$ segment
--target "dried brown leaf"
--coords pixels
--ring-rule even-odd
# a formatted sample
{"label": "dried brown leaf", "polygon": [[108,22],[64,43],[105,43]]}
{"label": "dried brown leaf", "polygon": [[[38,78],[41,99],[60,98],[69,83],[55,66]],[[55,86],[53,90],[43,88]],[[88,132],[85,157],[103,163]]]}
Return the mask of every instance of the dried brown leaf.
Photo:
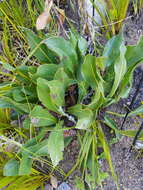
{"label": "dried brown leaf", "polygon": [[45,28],[47,24],[49,24],[51,21],[51,17],[50,13],[44,12],[38,17],[38,18],[36,22],[36,26],[37,30],[41,30]]}
{"label": "dried brown leaf", "polygon": [[36,25],[37,30],[41,30],[45,28],[47,24],[49,24],[50,23],[52,19],[51,16],[50,11],[53,5],[53,0],[46,0],[45,3],[45,8],[43,13],[37,18]]}

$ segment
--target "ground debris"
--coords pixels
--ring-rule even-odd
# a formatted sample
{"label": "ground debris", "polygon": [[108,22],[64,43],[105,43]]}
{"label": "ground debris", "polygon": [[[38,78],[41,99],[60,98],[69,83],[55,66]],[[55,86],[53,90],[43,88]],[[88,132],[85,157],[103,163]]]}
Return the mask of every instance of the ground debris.
{"label": "ground debris", "polygon": [[59,190],[71,190],[70,186],[66,183],[64,182],[56,189]]}

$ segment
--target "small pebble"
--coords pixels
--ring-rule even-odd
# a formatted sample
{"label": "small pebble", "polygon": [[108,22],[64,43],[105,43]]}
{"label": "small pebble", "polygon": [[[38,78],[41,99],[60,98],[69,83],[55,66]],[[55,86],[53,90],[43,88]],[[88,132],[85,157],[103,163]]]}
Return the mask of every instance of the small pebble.
{"label": "small pebble", "polygon": [[46,184],[44,188],[44,190],[53,190],[53,187],[51,185],[47,184]]}
{"label": "small pebble", "polygon": [[67,183],[63,182],[57,189],[58,190],[71,190],[71,189]]}
{"label": "small pebble", "polygon": [[138,141],[137,141],[135,145],[135,148],[138,149],[143,149],[143,143]]}

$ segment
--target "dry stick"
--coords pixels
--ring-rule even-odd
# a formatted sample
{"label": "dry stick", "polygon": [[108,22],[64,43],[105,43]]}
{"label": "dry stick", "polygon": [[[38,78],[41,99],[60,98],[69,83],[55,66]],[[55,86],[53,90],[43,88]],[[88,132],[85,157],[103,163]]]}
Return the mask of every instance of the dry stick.
{"label": "dry stick", "polygon": [[143,129],[143,121],[135,136],[133,140],[133,142],[129,150],[130,153],[133,147],[134,146],[135,146],[137,140],[140,134]]}
{"label": "dry stick", "polygon": [[125,116],[120,129],[122,130],[126,120],[130,112],[130,109],[131,111],[134,103],[134,101],[135,101],[141,86],[143,82],[143,73],[142,71],[142,76],[140,80],[138,85],[137,86],[136,90],[133,97],[128,109]]}
{"label": "dry stick", "polygon": [[127,20],[131,18],[134,18],[134,15],[130,15],[132,16],[129,16],[123,19],[121,19],[115,22],[112,22],[112,23],[99,26],[96,26],[93,28],[97,29],[104,28],[105,27],[114,25],[122,22]]}

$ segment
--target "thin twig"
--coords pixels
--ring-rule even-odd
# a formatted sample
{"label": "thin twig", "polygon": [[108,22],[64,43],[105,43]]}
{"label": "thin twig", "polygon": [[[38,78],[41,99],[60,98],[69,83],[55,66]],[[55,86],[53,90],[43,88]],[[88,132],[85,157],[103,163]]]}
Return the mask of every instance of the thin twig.
{"label": "thin twig", "polygon": [[130,16],[125,18],[117,21],[115,22],[110,23],[110,24],[98,26],[93,28],[96,28],[94,29],[102,28],[114,25],[119,23],[123,23],[122,22],[131,18],[135,16],[133,15]]}
{"label": "thin twig", "polygon": [[129,150],[130,153],[133,147],[134,146],[135,146],[137,140],[140,134],[143,129],[143,121],[135,136],[133,140],[133,142]]}
{"label": "thin twig", "polygon": [[129,114],[132,109],[134,102],[135,101],[141,86],[143,82],[143,73],[142,71],[142,76],[140,80],[139,79],[139,84],[138,84],[135,92],[131,102],[129,106],[129,109],[128,109],[124,118],[120,129],[122,130],[124,126],[126,120]]}

